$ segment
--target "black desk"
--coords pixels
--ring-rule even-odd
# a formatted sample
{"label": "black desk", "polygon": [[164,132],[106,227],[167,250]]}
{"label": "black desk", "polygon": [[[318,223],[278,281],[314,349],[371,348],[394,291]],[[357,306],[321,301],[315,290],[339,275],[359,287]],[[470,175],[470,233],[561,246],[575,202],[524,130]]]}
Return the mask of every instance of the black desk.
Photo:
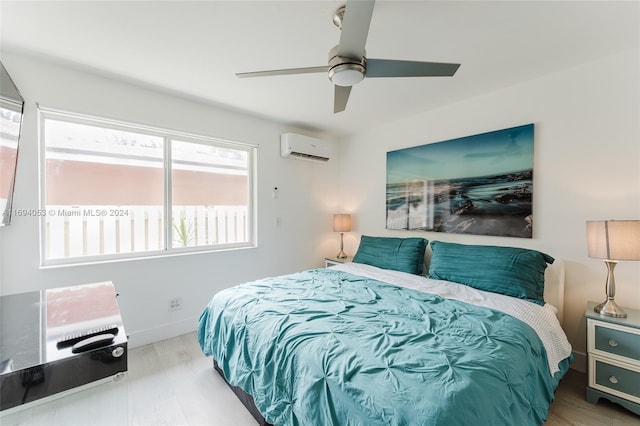
{"label": "black desk", "polygon": [[[106,282],[72,287],[67,287],[12,295],[0,296],[0,410],[5,410],[103,379],[127,372],[127,339],[117,303],[115,290],[112,282]],[[104,327],[112,325],[118,328],[115,338],[101,346],[74,354],[71,346],[59,347],[57,343],[61,337]]]}

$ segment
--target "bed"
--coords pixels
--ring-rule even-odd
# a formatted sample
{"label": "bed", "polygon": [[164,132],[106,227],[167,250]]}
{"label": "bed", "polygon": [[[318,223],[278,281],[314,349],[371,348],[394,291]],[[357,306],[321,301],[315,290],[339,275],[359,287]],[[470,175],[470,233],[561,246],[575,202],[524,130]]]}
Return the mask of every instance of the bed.
{"label": "bed", "polygon": [[226,289],[214,295],[199,319],[198,339],[204,353],[213,357],[214,366],[261,424],[288,425],[538,425],[544,422],[558,384],[574,356],[561,327],[562,267],[546,268],[553,259],[537,250],[431,242],[432,253],[429,267],[424,269],[426,239],[363,237],[353,263],[260,280]]}

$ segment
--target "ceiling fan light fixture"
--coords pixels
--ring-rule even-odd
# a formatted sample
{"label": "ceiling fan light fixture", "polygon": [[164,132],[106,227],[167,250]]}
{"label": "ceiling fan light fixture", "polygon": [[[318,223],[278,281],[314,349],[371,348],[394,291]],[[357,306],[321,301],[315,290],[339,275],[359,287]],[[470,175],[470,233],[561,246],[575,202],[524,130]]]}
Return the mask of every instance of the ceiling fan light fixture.
{"label": "ceiling fan light fixture", "polygon": [[337,65],[329,70],[329,79],[338,86],[347,87],[353,86],[363,80],[365,76],[365,68],[359,64],[348,63]]}

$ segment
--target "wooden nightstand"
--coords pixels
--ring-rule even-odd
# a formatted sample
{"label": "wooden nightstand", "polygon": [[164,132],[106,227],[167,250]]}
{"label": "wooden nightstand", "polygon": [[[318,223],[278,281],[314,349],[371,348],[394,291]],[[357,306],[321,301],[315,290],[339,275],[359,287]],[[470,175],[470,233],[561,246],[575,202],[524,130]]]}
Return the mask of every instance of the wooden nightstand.
{"label": "wooden nightstand", "polygon": [[334,266],[340,264],[351,262],[353,260],[353,256],[349,256],[345,258],[327,257],[325,259],[325,267],[329,267]]}
{"label": "wooden nightstand", "polygon": [[618,318],[603,316],[593,311],[596,302],[589,302],[586,309],[587,327],[588,376],[588,386],[586,390],[586,401],[596,404],[599,398],[605,398],[621,405],[633,412],[640,415],[640,310],[624,308],[627,313],[627,318]]}

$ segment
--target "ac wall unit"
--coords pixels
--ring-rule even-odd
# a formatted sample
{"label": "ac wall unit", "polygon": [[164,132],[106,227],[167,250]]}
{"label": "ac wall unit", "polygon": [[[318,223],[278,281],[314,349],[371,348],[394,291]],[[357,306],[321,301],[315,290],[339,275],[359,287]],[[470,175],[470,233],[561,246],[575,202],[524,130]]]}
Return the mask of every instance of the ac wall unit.
{"label": "ac wall unit", "polygon": [[286,133],[281,135],[281,156],[286,157],[322,162],[327,162],[330,158],[330,149],[327,142],[314,138],[293,133]]}

